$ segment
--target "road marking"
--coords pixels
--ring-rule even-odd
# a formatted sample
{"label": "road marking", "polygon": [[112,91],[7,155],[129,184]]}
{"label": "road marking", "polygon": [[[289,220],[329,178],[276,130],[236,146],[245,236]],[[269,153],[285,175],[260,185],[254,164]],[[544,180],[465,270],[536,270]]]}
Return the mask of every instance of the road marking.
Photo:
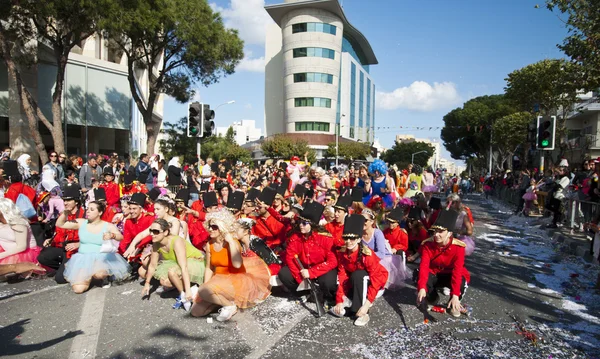
{"label": "road marking", "polygon": [[[260,345],[256,347],[256,349],[247,356],[246,359],[259,359],[278,343],[280,339],[293,329],[298,323],[311,313],[307,310],[302,310],[295,315],[290,322],[286,323],[282,328],[270,336],[265,338],[265,334],[261,332],[262,335],[258,335],[261,340]],[[243,337],[250,338],[257,336],[257,327],[249,325],[243,327],[242,332],[249,332]]]}
{"label": "road marking", "polygon": [[38,294],[55,289],[60,288],[67,286],[67,284],[60,284],[58,285],[52,286],[22,294],[16,295],[13,297],[6,299],[0,299],[1,304],[2,303],[7,303],[17,299],[20,299],[25,298],[32,295]]}
{"label": "road marking", "polygon": [[77,326],[77,330],[80,330],[84,333],[75,337],[71,346],[69,359],[96,358],[96,352],[102,319],[106,294],[106,290],[98,288],[88,292],[85,300],[80,319]]}

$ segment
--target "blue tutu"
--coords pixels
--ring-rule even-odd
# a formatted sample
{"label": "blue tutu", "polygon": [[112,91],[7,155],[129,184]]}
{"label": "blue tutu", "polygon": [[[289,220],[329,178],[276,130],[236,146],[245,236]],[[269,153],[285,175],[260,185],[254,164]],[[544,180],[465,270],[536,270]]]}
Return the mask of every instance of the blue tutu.
{"label": "blue tutu", "polygon": [[65,266],[64,276],[71,285],[82,284],[88,284],[94,274],[105,271],[117,281],[123,280],[129,277],[131,268],[125,259],[117,253],[75,253]]}

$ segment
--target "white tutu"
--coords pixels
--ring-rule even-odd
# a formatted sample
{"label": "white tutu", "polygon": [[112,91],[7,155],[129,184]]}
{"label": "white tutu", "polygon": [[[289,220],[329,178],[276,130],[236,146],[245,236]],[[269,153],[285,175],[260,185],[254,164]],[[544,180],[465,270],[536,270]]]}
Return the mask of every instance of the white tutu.
{"label": "white tutu", "polygon": [[384,287],[388,289],[400,288],[404,286],[404,284],[407,279],[412,277],[412,273],[406,268],[405,262],[401,255],[388,255],[380,260],[381,265],[388,271],[388,279]]}

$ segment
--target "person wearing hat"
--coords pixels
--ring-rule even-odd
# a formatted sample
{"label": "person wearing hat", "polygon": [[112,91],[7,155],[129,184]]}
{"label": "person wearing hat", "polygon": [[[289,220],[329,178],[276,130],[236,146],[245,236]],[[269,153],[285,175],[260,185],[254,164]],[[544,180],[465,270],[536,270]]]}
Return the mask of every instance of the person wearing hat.
{"label": "person wearing hat", "polygon": [[333,221],[325,225],[325,229],[332,235],[334,241],[334,245],[338,248],[344,246],[344,241],[342,235],[346,218],[349,208],[352,204],[352,197],[347,195],[338,198],[337,202],[333,205],[334,213]]}
{"label": "person wearing hat", "polygon": [[[64,277],[65,264],[72,255],[77,252],[79,245],[79,234],[78,230],[72,230],[56,227],[55,232],[53,237],[44,241],[43,248],[38,257],[39,263],[56,271],[54,277],[55,281],[59,284],[67,283]],[[62,196],[64,207],[63,213],[68,213],[66,221],[73,221],[77,219],[85,218],[85,210],[81,205],[80,186],[75,184],[65,186]]]}
{"label": "person wearing hat", "polygon": [[106,202],[107,208],[111,208],[116,210],[119,204],[120,196],[120,192],[118,184],[114,182],[115,176],[114,172],[112,167],[106,166],[103,171],[104,182],[100,184],[100,188],[103,188],[106,194]]}
{"label": "person wearing hat", "polygon": [[256,210],[258,215],[256,218],[256,224],[252,229],[253,235],[263,239],[270,248],[276,250],[283,242],[285,238],[285,226],[272,215],[269,209],[272,205],[277,193],[275,190],[270,187],[265,187],[256,200]]}
{"label": "person wearing hat", "polygon": [[301,159],[297,156],[293,156],[290,160],[290,162],[286,168],[286,172],[291,180],[291,186],[294,187],[298,183],[300,179],[300,175],[305,172],[306,168],[310,165],[308,161],[308,151],[304,155],[304,164],[302,165],[297,162]]}
{"label": "person wearing hat", "polygon": [[176,215],[178,219],[187,225],[190,241],[196,248],[201,249],[208,239],[208,234],[203,225],[207,213],[204,210],[203,204],[202,200],[195,201],[192,205],[192,208],[188,208],[187,205],[190,197],[188,188],[182,188],[176,195],[175,201],[177,210]]}
{"label": "person wearing hat", "polygon": [[107,195],[104,188],[94,188],[93,193],[94,201],[102,203],[106,208],[101,218],[104,222],[113,223],[113,220],[117,212],[114,208],[107,207]]}
{"label": "person wearing hat", "polygon": [[146,205],[144,208],[145,211],[150,214],[153,215],[155,211],[154,210],[154,204],[159,198],[162,194],[161,190],[157,187],[155,187],[148,191],[147,196]]}
{"label": "person wearing hat", "polygon": [[228,195],[228,200],[226,204],[226,208],[233,213],[237,220],[238,219],[239,219],[244,202],[245,195],[243,192],[239,191],[235,191]]}
{"label": "person wearing hat", "polygon": [[[129,201],[129,207],[130,215],[124,226],[123,240],[120,241],[119,246],[119,253],[124,255],[130,244],[139,233],[149,228],[154,219],[154,216],[148,214],[143,211],[143,209],[146,204],[146,195],[142,193],[134,193]],[[151,238],[149,235],[139,243],[137,247],[138,251],[142,249],[151,242]]]}
{"label": "person wearing hat", "polygon": [[405,212],[403,207],[395,207],[386,217],[386,219],[389,224],[389,227],[383,231],[384,236],[390,245],[392,254],[404,254],[408,249],[408,235],[405,229],[400,227],[400,222],[404,221]]}
{"label": "person wearing hat", "polygon": [[255,188],[250,188],[245,197],[241,215],[240,218],[249,218],[254,219],[256,216],[256,203],[255,201],[260,194],[260,191]]}
{"label": "person wearing hat", "polygon": [[292,193],[298,204],[302,205],[303,204],[307,194],[308,190],[304,185],[300,184],[296,184]]}
{"label": "person wearing hat", "polygon": [[562,221],[565,211],[565,206],[566,190],[570,183],[569,172],[568,168],[565,166],[560,166],[557,170],[558,174],[557,178],[554,183],[554,190],[551,197],[549,207],[553,214],[552,223],[547,226],[547,228],[557,228],[562,225]]}
{"label": "person wearing hat", "polygon": [[423,241],[429,238],[428,230],[425,227],[421,209],[417,207],[412,207],[409,212],[406,224],[407,225],[408,241],[409,248],[408,251],[410,255],[407,258],[407,262],[414,262],[420,257],[421,245]]}
{"label": "person wearing hat", "polygon": [[368,311],[373,304],[378,294],[384,287],[388,278],[388,271],[381,265],[380,260],[373,251],[368,248],[362,241],[362,237],[365,218],[360,215],[350,215],[347,219],[347,223],[344,227],[342,236],[346,244],[337,253],[337,272],[338,286],[335,298],[336,304],[330,311],[335,316],[343,317],[346,313],[346,308],[357,317],[353,323],[358,326],[365,326],[369,321]]}
{"label": "person wearing hat", "polygon": [[[297,289],[301,282],[305,279],[315,280],[319,285],[321,291],[326,298],[334,299],[337,289],[337,259],[335,253],[335,249],[332,237],[317,233],[324,206],[317,202],[310,202],[305,205],[303,210],[299,216],[299,222],[297,230],[289,238],[283,261],[286,265],[278,272],[278,278],[290,292],[298,294]],[[297,257],[305,269],[301,269],[297,263]]]}
{"label": "person wearing hat", "polygon": [[148,193],[148,190],[144,184],[140,184],[135,178],[135,174],[131,173],[126,173],[124,176],[124,182],[122,190],[122,194],[131,196],[136,193]]}
{"label": "person wearing hat", "polygon": [[465,255],[465,243],[454,238],[451,229],[455,226],[459,213],[451,209],[442,211],[436,222],[431,228],[434,232],[433,237],[423,242],[421,263],[417,274],[415,273],[417,280],[417,306],[421,305],[422,301],[426,299],[430,305],[436,305],[439,299],[437,289],[445,287],[450,288],[450,299],[447,305],[450,314],[455,317],[459,317],[463,308],[460,302],[470,281],[470,274],[464,265]]}

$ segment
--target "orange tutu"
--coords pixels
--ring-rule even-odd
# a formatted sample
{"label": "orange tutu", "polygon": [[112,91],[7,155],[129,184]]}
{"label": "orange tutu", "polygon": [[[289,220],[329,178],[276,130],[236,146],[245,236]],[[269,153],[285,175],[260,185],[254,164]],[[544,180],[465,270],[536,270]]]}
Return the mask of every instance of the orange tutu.
{"label": "orange tutu", "polygon": [[[271,294],[269,281],[270,277],[269,268],[261,258],[257,256],[242,256],[244,270],[246,272],[238,273],[216,274],[206,283],[202,285],[212,291],[212,294],[219,297],[225,301],[234,302],[237,307],[243,309],[253,307],[265,300]],[[197,303],[202,301],[198,294],[194,300]]]}

